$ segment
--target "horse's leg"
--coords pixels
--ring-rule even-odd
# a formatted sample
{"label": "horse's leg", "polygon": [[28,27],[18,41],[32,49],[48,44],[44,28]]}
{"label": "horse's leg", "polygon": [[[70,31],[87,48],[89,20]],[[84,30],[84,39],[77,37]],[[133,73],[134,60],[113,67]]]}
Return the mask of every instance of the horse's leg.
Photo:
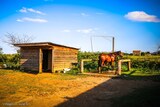
{"label": "horse's leg", "polygon": [[102,62],[103,61],[99,59],[98,62],[98,72],[101,73]]}
{"label": "horse's leg", "polygon": [[101,66],[98,66],[98,72],[101,73]]}
{"label": "horse's leg", "polygon": [[111,67],[113,71],[114,69],[114,62],[111,62]]}
{"label": "horse's leg", "polygon": [[106,61],[102,61],[101,64],[101,66],[104,66],[104,62]]}

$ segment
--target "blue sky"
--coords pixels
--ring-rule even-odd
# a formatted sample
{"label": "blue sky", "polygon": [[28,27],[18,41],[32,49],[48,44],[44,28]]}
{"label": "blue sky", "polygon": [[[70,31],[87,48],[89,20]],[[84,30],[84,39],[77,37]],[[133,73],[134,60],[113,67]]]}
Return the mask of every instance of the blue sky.
{"label": "blue sky", "polygon": [[[5,33],[13,33],[19,35],[26,34],[34,38],[32,42],[50,42],[79,48],[83,51],[91,51],[91,44],[90,40],[91,36],[115,36],[115,50],[120,50],[124,52],[131,52],[136,49],[144,51],[156,51],[157,47],[160,42],[160,6],[160,0],[0,0],[0,47],[2,47],[4,53],[15,53],[14,49],[2,42],[5,38]],[[92,37],[93,47],[93,51],[111,51],[112,42],[110,37],[102,38],[104,37]]]}

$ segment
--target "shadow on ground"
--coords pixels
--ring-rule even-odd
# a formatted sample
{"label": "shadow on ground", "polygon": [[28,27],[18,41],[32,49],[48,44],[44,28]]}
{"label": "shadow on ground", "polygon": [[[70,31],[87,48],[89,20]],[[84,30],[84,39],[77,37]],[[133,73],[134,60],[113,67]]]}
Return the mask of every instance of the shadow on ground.
{"label": "shadow on ground", "polygon": [[[158,81],[153,83],[159,84],[160,76],[160,75],[156,76],[147,76],[143,77],[139,76],[130,76],[132,75],[125,76],[124,75],[120,76],[114,77],[107,81],[85,92],[81,94],[76,97],[72,98],[74,97],[65,96],[64,99],[68,100],[67,101],[60,104],[54,107],[111,107],[113,104],[114,103],[112,99],[123,96],[129,94],[136,89],[141,88],[146,86],[149,87],[149,86],[152,87],[152,84],[148,83],[148,81],[138,81],[141,80],[154,80]],[[152,107],[152,104],[154,104],[154,99],[153,101],[151,100],[149,104],[147,103],[148,106],[146,107]],[[146,105],[144,101],[143,103],[139,104],[140,106],[145,107],[142,105]],[[134,99],[135,101],[137,100],[135,99]],[[120,107],[122,106],[117,106]]]}
{"label": "shadow on ground", "polygon": [[24,72],[25,73],[37,75],[37,74],[48,73],[53,73],[50,71],[44,71],[41,73],[38,72],[40,71],[36,71],[24,70],[19,70],[20,72]]}
{"label": "shadow on ground", "polygon": [[88,92],[83,93],[78,96],[73,98],[68,96],[64,97],[67,101],[56,106],[57,107],[101,107],[108,106],[110,105],[110,101],[109,103],[108,100],[111,96],[114,93],[112,92],[107,89],[107,92],[106,90],[108,83],[110,80],[107,81],[97,86],[92,89],[87,91]]}

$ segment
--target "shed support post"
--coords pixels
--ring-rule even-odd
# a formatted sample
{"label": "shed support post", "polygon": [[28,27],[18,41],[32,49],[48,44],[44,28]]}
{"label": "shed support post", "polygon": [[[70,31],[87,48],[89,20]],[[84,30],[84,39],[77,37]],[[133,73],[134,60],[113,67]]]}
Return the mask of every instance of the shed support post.
{"label": "shed support post", "polygon": [[40,47],[39,52],[39,73],[42,73],[42,49]]}
{"label": "shed support post", "polygon": [[54,49],[52,49],[52,63],[51,67],[52,65],[51,70],[53,74],[54,72]]}

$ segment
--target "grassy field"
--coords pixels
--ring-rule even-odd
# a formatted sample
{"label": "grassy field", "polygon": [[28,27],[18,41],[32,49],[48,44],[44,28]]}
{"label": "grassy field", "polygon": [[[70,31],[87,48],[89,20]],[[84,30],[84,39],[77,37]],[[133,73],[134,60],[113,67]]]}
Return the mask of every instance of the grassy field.
{"label": "grassy field", "polygon": [[129,55],[125,55],[124,58],[127,59],[135,60],[144,61],[148,60],[149,61],[155,61],[160,62],[160,56],[159,55],[155,55],[143,56],[135,56],[131,55],[133,56]]}

